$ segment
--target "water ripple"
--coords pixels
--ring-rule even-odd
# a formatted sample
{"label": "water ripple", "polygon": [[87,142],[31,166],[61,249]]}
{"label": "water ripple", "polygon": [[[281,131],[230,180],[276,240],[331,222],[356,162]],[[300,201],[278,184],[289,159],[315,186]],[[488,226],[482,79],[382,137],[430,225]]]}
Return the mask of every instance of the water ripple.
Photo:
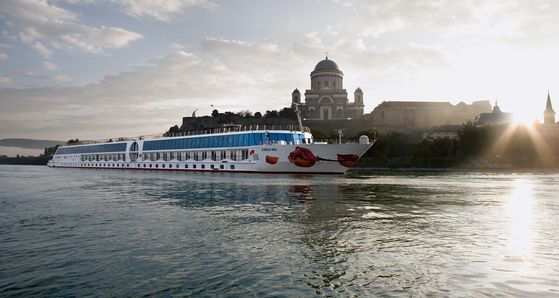
{"label": "water ripple", "polygon": [[559,175],[460,173],[415,174],[411,173],[349,177],[299,175],[246,175],[73,170],[50,169],[42,167],[0,166],[0,296],[350,296],[559,296],[559,203],[556,199]]}

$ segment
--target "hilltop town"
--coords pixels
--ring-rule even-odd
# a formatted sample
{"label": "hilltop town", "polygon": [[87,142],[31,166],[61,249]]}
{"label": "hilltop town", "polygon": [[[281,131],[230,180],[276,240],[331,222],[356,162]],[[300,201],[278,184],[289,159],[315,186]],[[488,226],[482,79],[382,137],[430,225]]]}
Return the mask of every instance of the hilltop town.
{"label": "hilltop town", "polygon": [[356,140],[359,135],[365,134],[380,140],[363,163],[376,167],[445,167],[460,166],[504,168],[513,167],[554,167],[558,165],[559,139],[559,126],[556,122],[550,93],[545,103],[544,122],[521,126],[516,125],[513,114],[502,111],[496,101],[493,106],[489,100],[477,100],[455,104],[448,102],[422,101],[384,100],[369,113],[364,110],[365,93],[359,86],[353,93],[353,102],[344,86],[344,74],[336,62],[327,57],[318,62],[310,74],[310,88],[302,92],[298,89],[292,90],[290,106],[277,111],[256,112],[244,111],[238,113],[213,111],[211,116],[198,117],[194,115],[182,118],[182,124],[170,128],[166,135],[179,134],[186,131],[207,129],[228,124],[270,126],[297,125],[296,109],[300,112],[304,126],[309,127],[316,139],[322,139],[331,142]]}

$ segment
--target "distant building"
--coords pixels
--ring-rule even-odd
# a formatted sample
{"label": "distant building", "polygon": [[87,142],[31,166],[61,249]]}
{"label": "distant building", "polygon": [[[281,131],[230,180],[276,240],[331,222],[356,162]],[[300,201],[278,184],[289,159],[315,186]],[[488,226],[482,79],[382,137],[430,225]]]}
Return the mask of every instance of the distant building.
{"label": "distant building", "polygon": [[491,111],[491,105],[489,101],[476,101],[469,105],[462,102],[456,105],[446,102],[429,102],[407,101],[384,101],[374,109],[371,114],[373,126],[387,130],[422,130],[437,126],[454,125],[458,125],[472,120],[477,116]]}
{"label": "distant building", "polygon": [[474,124],[477,125],[487,125],[485,124],[495,125],[511,123],[514,117],[512,113],[503,113],[496,102],[492,112],[490,113],[482,113],[475,119]]}
{"label": "distant building", "polygon": [[423,134],[423,138],[426,139],[438,139],[442,138],[457,139],[458,137],[458,131],[464,126],[460,125],[444,125],[446,126],[435,127],[431,128],[425,132]]}
{"label": "distant building", "polygon": [[556,124],[555,117],[555,112],[552,106],[551,100],[549,92],[548,92],[546,105],[546,109],[544,112],[544,125]]}
{"label": "distant building", "polygon": [[552,105],[551,98],[549,92],[548,92],[546,104],[546,109],[544,112],[544,121],[543,125],[537,125],[539,131],[543,137],[552,138],[559,138],[559,125],[555,121],[555,112]]}
{"label": "distant building", "polygon": [[343,87],[343,72],[338,68],[337,64],[326,56],[326,58],[318,63],[310,74],[311,80],[311,89],[305,90],[305,102],[301,103],[301,92],[296,88],[292,93],[292,107],[298,105],[306,119],[313,120],[326,120],[353,119],[361,117],[364,113],[363,92],[359,87],[354,91],[354,102],[349,102],[347,91]]}

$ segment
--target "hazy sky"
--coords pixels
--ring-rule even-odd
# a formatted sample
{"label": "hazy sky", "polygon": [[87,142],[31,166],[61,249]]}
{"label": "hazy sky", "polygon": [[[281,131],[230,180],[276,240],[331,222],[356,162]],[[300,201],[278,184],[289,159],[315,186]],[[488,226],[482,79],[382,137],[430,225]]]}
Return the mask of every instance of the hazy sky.
{"label": "hazy sky", "polygon": [[292,89],[309,89],[311,71],[326,51],[344,73],[344,84],[352,99],[354,89],[359,86],[364,90],[365,111],[369,112],[384,100],[416,100],[467,102],[485,99],[498,102],[502,110],[521,114],[524,118],[541,119],[548,88],[555,107],[559,108],[559,0],[452,1],[436,0],[355,0],[281,0],[238,1],[190,0],[0,0],[0,138],[19,137],[65,140],[71,138],[89,139],[161,133],[198,108],[198,115],[209,114],[214,107],[221,111],[264,111],[290,105]]}

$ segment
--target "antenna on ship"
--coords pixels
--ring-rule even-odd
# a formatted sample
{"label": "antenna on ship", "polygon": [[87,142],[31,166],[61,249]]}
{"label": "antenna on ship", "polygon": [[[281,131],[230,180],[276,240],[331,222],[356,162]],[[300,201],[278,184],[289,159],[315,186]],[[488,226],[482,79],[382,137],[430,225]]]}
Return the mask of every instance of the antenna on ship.
{"label": "antenna on ship", "polygon": [[297,103],[291,103],[295,106],[294,107],[297,117],[299,127],[299,131],[302,132],[304,131],[301,117],[301,113],[298,107],[300,105]]}

